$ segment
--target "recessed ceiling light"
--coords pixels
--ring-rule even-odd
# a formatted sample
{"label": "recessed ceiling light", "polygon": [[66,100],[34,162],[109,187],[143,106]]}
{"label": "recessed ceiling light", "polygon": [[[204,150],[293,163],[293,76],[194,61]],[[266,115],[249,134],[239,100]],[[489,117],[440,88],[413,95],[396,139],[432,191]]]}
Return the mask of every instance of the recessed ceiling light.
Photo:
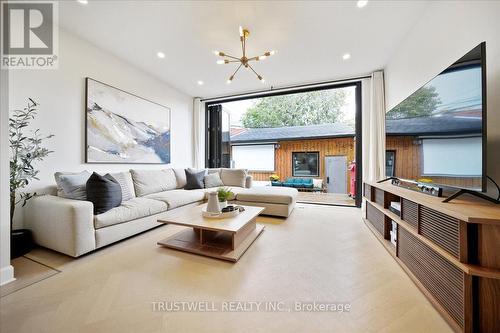
{"label": "recessed ceiling light", "polygon": [[351,55],[349,53],[345,53],[342,57],[343,60],[347,60],[351,58]]}
{"label": "recessed ceiling light", "polygon": [[202,85],[205,83],[201,80],[198,80],[197,83],[198,85]]}
{"label": "recessed ceiling light", "polygon": [[367,0],[358,0],[357,2],[357,6],[358,8],[362,8],[366,6],[368,2]]}
{"label": "recessed ceiling light", "polygon": [[88,0],[77,0],[80,4],[84,4],[84,5],[88,4]]}
{"label": "recessed ceiling light", "polygon": [[165,58],[165,54],[162,52],[157,52],[157,57],[161,59]]}

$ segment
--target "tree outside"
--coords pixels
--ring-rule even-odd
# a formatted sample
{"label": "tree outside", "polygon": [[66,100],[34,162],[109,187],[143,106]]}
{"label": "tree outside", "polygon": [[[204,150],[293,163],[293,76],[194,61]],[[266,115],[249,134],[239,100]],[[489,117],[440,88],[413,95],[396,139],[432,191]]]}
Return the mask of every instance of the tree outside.
{"label": "tree outside", "polygon": [[424,86],[394,108],[387,112],[387,119],[398,119],[420,117],[430,117],[436,109],[441,103],[441,101],[435,87],[431,86]]}
{"label": "tree outside", "polygon": [[268,97],[260,99],[244,113],[241,120],[243,126],[247,128],[277,127],[317,125],[322,124],[335,123],[344,121],[346,116],[342,109],[346,102],[347,93],[342,89],[334,89],[332,90],[314,91],[310,92]]}

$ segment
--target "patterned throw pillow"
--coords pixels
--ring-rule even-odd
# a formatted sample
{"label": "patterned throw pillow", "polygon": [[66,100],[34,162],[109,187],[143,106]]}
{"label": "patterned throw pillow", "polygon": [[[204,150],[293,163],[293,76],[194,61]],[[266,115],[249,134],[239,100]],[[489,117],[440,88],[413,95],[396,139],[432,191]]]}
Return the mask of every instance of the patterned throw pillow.
{"label": "patterned throw pillow", "polygon": [[126,201],[136,197],[132,178],[130,172],[121,172],[119,173],[114,173],[110,174],[119,184],[121,188],[122,192],[122,201]]}

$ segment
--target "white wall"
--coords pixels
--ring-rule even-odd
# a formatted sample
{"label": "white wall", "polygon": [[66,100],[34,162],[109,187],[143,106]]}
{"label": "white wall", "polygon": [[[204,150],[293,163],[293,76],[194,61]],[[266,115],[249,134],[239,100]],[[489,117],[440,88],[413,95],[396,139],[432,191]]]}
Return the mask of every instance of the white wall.
{"label": "white wall", "polygon": [[0,169],[0,285],[9,282],[13,279],[13,269],[10,263],[10,226],[9,193],[9,152],[8,133],[9,129],[8,122],[9,115],[8,110],[8,77],[9,71],[2,69],[0,73],[1,80],[0,85]]}
{"label": "white wall", "polygon": [[[28,96],[40,104],[38,117],[33,123],[33,128],[40,128],[42,133],[56,135],[46,143],[48,148],[55,152],[38,164],[40,181],[35,181],[27,190],[32,191],[39,191],[54,184],[53,174],[57,171],[74,171],[87,170],[101,172],[128,170],[132,168],[165,168],[165,165],[100,165],[84,163],[85,141],[85,77],[90,77],[171,108],[172,116],[171,158],[173,166],[183,167],[192,166],[193,161],[192,136],[193,131],[192,116],[193,101],[191,97],[175,90],[163,82],[143,72],[118,58],[67,32],[60,30],[59,41],[59,70],[14,70],[10,72],[9,83],[9,104],[11,109],[25,107]],[[16,216],[16,226],[21,226],[22,216]],[[165,66],[173,65],[165,61]]]}
{"label": "white wall", "polygon": [[[387,111],[393,107],[471,49],[481,42],[486,41],[487,67],[488,147],[488,175],[500,183],[500,9],[500,1],[433,1],[423,16],[403,40],[385,68],[386,100]],[[496,190],[490,187],[488,191],[496,196]]]}

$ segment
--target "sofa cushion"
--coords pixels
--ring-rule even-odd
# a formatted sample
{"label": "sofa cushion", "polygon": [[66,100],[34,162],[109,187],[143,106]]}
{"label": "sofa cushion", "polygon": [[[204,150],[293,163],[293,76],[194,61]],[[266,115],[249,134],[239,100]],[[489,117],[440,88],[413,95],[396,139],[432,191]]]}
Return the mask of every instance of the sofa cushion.
{"label": "sofa cushion", "polygon": [[184,188],[187,182],[186,178],[185,169],[174,168],[173,170],[175,174],[177,182],[177,188]]}
{"label": "sofa cushion", "polygon": [[221,179],[225,186],[233,186],[242,187],[244,188],[246,184],[246,180],[247,172],[245,169],[227,169],[225,168],[221,170]]}
{"label": "sofa cushion", "polygon": [[256,187],[251,189],[247,189],[236,194],[236,199],[239,201],[256,202],[260,202],[282,204],[290,204],[296,201],[296,198],[298,194],[297,190],[293,188],[281,187],[272,187],[269,186],[265,187]]}
{"label": "sofa cushion", "polygon": [[205,188],[212,188],[217,187],[224,186],[224,184],[221,179],[219,173],[211,173],[213,174],[206,175],[204,178],[204,182]]}
{"label": "sofa cushion", "polygon": [[87,200],[93,203],[94,214],[101,214],[106,212],[113,208],[120,206],[122,199],[122,190],[120,184],[109,174],[102,176],[95,172],[94,172],[88,180],[86,184]]}
{"label": "sofa cushion", "polygon": [[177,186],[177,180],[174,171],[171,169],[165,169],[161,170],[130,170],[133,179],[135,190],[137,196],[143,196],[152,193],[175,189]]}
{"label": "sofa cushion", "polygon": [[160,201],[168,205],[169,210],[186,205],[197,202],[203,201],[205,197],[205,192],[198,190],[189,190],[179,189],[177,190],[165,191],[157,193],[147,195],[146,198]]}
{"label": "sofa cushion", "polygon": [[112,173],[110,174],[120,185],[122,193],[122,201],[126,201],[136,197],[135,192],[134,186],[131,174],[129,171],[125,171],[127,172]]}
{"label": "sofa cushion", "polygon": [[207,173],[208,172],[204,169],[199,171],[192,169],[186,169],[185,171],[187,183],[184,187],[187,190],[200,189],[204,188],[204,178]]}
{"label": "sofa cushion", "polygon": [[207,171],[208,174],[218,174],[220,175],[222,169],[220,168],[208,168]]}
{"label": "sofa cushion", "polygon": [[86,200],[87,197],[86,192],[86,185],[87,181],[91,175],[88,171],[83,171],[79,173],[57,172],[54,175],[58,190],[58,196],[70,199],[81,200]]}
{"label": "sofa cushion", "polygon": [[99,215],[94,215],[94,225],[96,229],[105,227],[134,220],[166,211],[168,208],[164,202],[141,197],[137,197],[127,201],[125,201],[119,206]]}

